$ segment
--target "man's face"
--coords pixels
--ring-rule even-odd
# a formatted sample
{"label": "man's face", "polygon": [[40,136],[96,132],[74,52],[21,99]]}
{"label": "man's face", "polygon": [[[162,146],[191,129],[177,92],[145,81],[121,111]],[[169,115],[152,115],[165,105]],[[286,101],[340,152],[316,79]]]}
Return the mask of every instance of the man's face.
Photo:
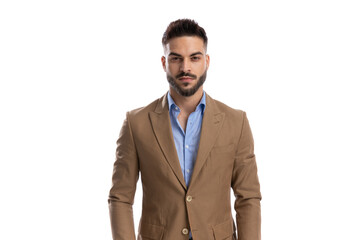
{"label": "man's face", "polygon": [[162,64],[171,88],[172,88],[179,94],[183,96],[191,96],[201,88],[206,78],[206,73],[209,66],[209,57],[206,53],[204,43],[202,39],[196,36],[184,36],[171,39],[166,45],[164,49],[165,56],[162,57]]}

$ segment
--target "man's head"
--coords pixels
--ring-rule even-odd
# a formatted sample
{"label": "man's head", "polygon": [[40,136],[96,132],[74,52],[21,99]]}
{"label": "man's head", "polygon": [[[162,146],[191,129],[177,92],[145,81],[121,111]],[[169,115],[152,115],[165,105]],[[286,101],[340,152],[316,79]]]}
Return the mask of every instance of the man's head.
{"label": "man's head", "polygon": [[209,57],[206,53],[207,45],[207,38],[205,30],[198,25],[195,21],[187,19],[181,19],[170,23],[163,36],[162,41],[164,49],[164,55],[161,60],[165,72],[166,72],[168,81],[172,89],[182,96],[191,96],[197,92],[200,88],[202,91],[202,86],[205,81],[207,70],[209,66]]}

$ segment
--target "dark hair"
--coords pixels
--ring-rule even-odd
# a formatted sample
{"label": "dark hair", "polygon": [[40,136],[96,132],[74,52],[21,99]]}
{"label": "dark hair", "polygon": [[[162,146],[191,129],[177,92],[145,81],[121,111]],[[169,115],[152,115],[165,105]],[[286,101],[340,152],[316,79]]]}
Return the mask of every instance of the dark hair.
{"label": "dark hair", "polygon": [[185,36],[195,36],[199,37],[204,40],[204,45],[205,49],[207,48],[207,44],[208,40],[204,29],[198,25],[198,23],[193,20],[189,19],[180,19],[170,23],[167,28],[163,35],[162,40],[163,47],[164,46],[173,38]]}

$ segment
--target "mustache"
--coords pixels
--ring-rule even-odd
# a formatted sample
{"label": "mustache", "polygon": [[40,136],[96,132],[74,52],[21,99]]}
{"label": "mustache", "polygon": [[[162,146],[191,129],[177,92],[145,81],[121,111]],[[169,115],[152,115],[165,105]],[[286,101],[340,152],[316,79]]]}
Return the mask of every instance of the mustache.
{"label": "mustache", "polygon": [[197,78],[197,76],[193,74],[189,73],[182,72],[180,73],[177,75],[176,74],[176,78],[185,77]]}

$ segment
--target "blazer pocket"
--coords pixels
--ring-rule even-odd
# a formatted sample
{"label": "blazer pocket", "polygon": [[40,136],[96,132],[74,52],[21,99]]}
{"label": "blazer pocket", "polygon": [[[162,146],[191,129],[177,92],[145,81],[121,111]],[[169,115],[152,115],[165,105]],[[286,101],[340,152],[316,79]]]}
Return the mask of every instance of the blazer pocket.
{"label": "blazer pocket", "polygon": [[139,231],[142,238],[139,239],[146,239],[161,240],[163,236],[164,228],[165,227],[142,222],[141,221],[140,231]]}
{"label": "blazer pocket", "polygon": [[221,146],[214,146],[212,150],[213,153],[225,153],[230,152],[230,153],[232,152],[234,148],[234,144],[232,142],[232,144]]}
{"label": "blazer pocket", "polygon": [[215,238],[215,240],[223,240],[232,239],[234,230],[233,227],[233,223],[232,219],[230,219],[222,223],[218,224],[213,227],[213,231]]}

